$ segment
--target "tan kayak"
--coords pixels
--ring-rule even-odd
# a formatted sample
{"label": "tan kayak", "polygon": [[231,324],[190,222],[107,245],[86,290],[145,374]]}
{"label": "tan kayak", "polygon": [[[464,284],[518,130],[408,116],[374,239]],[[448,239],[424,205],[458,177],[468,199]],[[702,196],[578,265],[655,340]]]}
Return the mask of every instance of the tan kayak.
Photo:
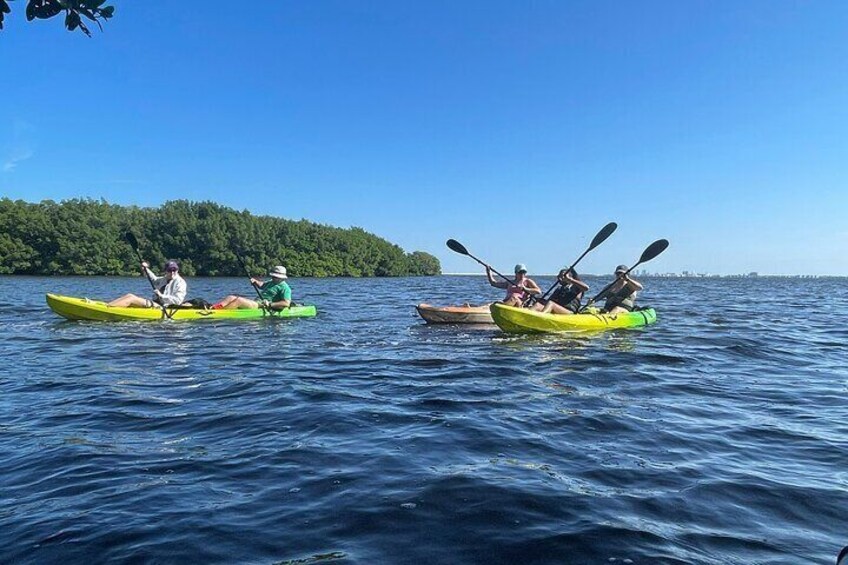
{"label": "tan kayak", "polygon": [[438,307],[423,303],[416,306],[419,315],[429,324],[493,324],[494,322],[490,311],[489,304],[478,306],[454,306]]}

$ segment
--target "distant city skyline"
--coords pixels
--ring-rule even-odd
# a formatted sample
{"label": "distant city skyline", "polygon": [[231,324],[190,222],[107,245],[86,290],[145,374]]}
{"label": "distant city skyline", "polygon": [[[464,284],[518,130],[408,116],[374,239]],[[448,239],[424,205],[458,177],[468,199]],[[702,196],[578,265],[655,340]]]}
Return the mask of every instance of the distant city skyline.
{"label": "distant city skyline", "polygon": [[255,213],[365,229],[404,247],[437,255],[445,272],[470,272],[478,266],[444,247],[452,237],[501,270],[525,262],[532,272],[555,272],[575,259],[605,222],[618,221],[619,230],[580,264],[579,271],[610,274],[617,263],[633,264],[651,240],[669,238],[670,249],[646,266],[650,272],[674,272],[848,275],[848,105],[848,43],[843,39],[848,3],[776,3],[582,2],[355,3],[331,0],[319,3],[282,2],[263,5],[261,18],[228,15],[222,27],[222,11],[174,2],[163,18],[161,5],[120,1],[114,18],[91,38],[66,32],[55,22],[26,22],[22,9],[12,11],[1,36],[4,66],[0,112],[0,196],[33,201],[88,197],[126,205],[156,206],[170,199],[209,200]]}

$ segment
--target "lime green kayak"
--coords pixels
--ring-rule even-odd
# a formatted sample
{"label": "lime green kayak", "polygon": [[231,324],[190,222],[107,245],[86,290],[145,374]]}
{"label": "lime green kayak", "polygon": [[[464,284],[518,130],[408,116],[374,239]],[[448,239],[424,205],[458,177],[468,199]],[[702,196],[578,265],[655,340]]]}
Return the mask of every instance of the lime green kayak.
{"label": "lime green kayak", "polygon": [[281,318],[314,317],[317,313],[316,307],[312,305],[294,306],[280,310],[246,309],[213,309],[177,308],[125,308],[108,306],[105,302],[88,299],[46,294],[47,305],[58,315],[71,320],[117,321],[126,320],[161,320],[165,319],[184,320],[192,320],[211,319],[215,320]]}
{"label": "lime green kayak", "polygon": [[568,315],[543,313],[529,309],[512,307],[499,303],[493,303],[490,307],[493,320],[502,331],[510,333],[525,333],[576,332],[599,331],[618,328],[628,328],[649,325],[656,322],[656,313],[654,309],[648,309],[618,314],[602,314],[598,312]]}

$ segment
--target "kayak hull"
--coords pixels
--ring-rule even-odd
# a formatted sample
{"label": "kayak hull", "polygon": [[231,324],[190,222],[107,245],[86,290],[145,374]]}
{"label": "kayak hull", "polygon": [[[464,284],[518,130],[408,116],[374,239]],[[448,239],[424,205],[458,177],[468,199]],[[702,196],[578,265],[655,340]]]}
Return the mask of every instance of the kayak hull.
{"label": "kayak hull", "polygon": [[489,309],[489,305],[479,306],[454,306],[438,307],[423,303],[416,306],[419,315],[429,324],[493,324],[494,322]]}
{"label": "kayak hull", "polygon": [[317,313],[315,305],[295,306],[277,311],[268,311],[260,309],[214,309],[210,310],[179,308],[168,308],[164,310],[158,307],[152,308],[128,308],[110,307],[105,302],[80,298],[50,294],[46,294],[47,305],[57,314],[70,320],[117,321],[137,320],[146,321],[169,319],[178,320],[192,320],[211,319],[215,320],[281,318],[314,317]]}
{"label": "kayak hull", "polygon": [[550,333],[573,332],[590,332],[621,328],[627,328],[644,326],[656,323],[656,313],[654,309],[648,309],[632,312],[612,315],[608,314],[592,313],[567,315],[543,313],[528,309],[511,307],[499,303],[495,303],[490,306],[492,317],[500,329],[509,333]]}

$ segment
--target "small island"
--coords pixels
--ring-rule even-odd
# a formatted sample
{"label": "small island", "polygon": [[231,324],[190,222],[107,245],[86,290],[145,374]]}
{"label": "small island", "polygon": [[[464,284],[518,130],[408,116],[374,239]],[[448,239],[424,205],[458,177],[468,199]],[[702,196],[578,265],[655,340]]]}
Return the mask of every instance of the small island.
{"label": "small island", "polygon": [[156,208],[114,205],[103,200],[74,199],[57,202],[47,200],[37,203],[2,198],[0,202],[0,274],[43,275],[133,275],[138,273],[138,260],[123,235],[129,231],[138,238],[143,256],[153,264],[161,264],[168,259],[179,259],[183,274],[190,276],[236,276],[245,274],[238,260],[240,255],[249,269],[261,273],[271,264],[285,264],[293,277],[370,277],[439,275],[441,271],[439,260],[431,254],[419,251],[407,253],[399,246],[357,227],[341,228],[306,221],[255,215],[210,202],[170,201]]}

